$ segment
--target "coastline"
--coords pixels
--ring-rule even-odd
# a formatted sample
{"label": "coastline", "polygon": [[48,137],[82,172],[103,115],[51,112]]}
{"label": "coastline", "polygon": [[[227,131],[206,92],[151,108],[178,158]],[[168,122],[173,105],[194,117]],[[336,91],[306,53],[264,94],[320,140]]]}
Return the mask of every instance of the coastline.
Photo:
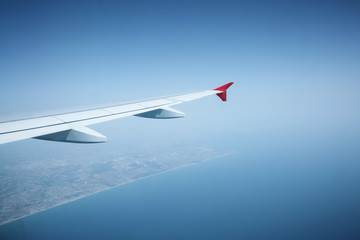
{"label": "coastline", "polygon": [[185,164],[185,165],[166,170],[156,173],[130,180],[130,181],[122,183],[122,184],[111,187],[106,188],[89,194],[78,197],[59,203],[47,208],[39,210],[35,212],[27,214],[23,216],[12,219],[9,220],[2,223],[0,223],[0,227],[4,226],[5,225],[30,216],[49,210],[53,208],[57,207],[79,200],[83,198],[89,197],[93,195],[119,187],[145,179],[151,177],[166,173],[177,170],[183,168],[203,163],[209,161],[229,156],[235,154],[235,152],[227,152],[229,153],[224,153],[224,155],[196,162]]}

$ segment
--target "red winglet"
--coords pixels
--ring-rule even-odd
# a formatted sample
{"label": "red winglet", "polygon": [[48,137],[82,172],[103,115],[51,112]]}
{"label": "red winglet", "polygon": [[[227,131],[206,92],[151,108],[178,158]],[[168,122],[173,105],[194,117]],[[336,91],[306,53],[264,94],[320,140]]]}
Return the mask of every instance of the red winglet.
{"label": "red winglet", "polygon": [[226,101],[227,99],[226,90],[227,92],[227,89],[235,82],[232,82],[228,83],[222,86],[215,89],[214,90],[218,91],[222,91],[221,93],[217,93],[217,94],[221,99],[222,101]]}

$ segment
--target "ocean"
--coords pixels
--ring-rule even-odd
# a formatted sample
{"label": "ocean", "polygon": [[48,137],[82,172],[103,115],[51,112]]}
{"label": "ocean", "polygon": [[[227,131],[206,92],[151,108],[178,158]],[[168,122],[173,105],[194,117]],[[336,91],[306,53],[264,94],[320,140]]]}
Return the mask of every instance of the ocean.
{"label": "ocean", "polygon": [[291,157],[273,154],[271,160],[264,155],[244,156],[238,154],[205,162],[147,178],[62,205],[4,225],[0,227],[0,239],[147,239],[360,239],[360,209],[359,164],[356,157],[343,159],[339,156],[327,155],[312,156],[300,155]]}

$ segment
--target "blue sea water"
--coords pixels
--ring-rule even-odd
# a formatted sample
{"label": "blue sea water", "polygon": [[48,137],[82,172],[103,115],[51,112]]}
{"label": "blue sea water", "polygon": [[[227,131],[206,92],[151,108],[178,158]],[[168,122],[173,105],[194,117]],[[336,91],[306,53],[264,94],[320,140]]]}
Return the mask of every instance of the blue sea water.
{"label": "blue sea water", "polygon": [[243,156],[239,154],[194,165],[151,177],[106,191],[0,226],[0,239],[360,239],[360,209],[359,164],[357,157],[329,155],[308,156],[304,154],[292,157],[273,154],[271,160],[260,154]]}

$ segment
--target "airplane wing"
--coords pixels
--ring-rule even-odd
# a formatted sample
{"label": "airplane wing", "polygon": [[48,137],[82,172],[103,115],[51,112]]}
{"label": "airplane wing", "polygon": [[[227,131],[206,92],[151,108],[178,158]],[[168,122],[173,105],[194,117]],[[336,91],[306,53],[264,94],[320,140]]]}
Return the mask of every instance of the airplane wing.
{"label": "airplane wing", "polygon": [[167,119],[183,117],[185,114],[170,107],[171,106],[185,102],[212,95],[218,95],[224,101],[226,101],[226,90],[234,83],[231,82],[215,89],[183,94],[160,98],[156,98],[149,100],[136,101],[127,104],[109,105],[111,106],[92,108],[80,111],[64,112],[56,114],[0,122],[0,144],[31,138],[54,141],[80,143],[95,143],[106,142],[106,137],[99,133],[85,126],[129,116],[134,116],[159,119]]}

